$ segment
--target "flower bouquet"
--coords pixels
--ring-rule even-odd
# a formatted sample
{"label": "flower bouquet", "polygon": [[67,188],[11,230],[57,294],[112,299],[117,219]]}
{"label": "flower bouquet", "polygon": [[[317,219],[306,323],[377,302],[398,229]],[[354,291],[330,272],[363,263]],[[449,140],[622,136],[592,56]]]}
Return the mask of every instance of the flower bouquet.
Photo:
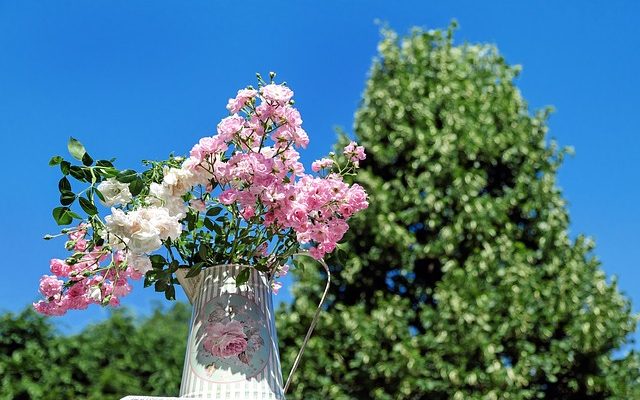
{"label": "flower bouquet", "polygon": [[[143,162],[146,167],[143,171],[117,169],[112,160],[94,160],[78,140],[71,138],[67,146],[72,159],[54,156],[49,165],[58,166],[63,175],[59,182],[60,205],[52,210],[56,223],[66,227],[57,235],[46,235],[45,240],[64,235],[67,239],[64,247],[71,253],[64,259],[51,259],[51,274],[41,277],[40,291],[44,298],[33,305],[37,312],[47,315],[61,315],[71,309],[84,309],[93,304],[116,306],[131,289],[130,280],[144,279],[144,287],[152,286],[169,299],[175,299],[175,285],[192,278],[209,279],[209,291],[194,292],[189,298],[194,304],[194,317],[189,341],[195,362],[202,367],[196,373],[197,377],[213,383],[236,382],[239,375],[257,377],[272,360],[279,366],[271,305],[271,293],[277,293],[282,284],[277,279],[287,273],[293,255],[305,251],[316,260],[333,251],[347,230],[349,217],[368,206],[367,195],[361,186],[344,182],[343,177],[354,173],[365,156],[364,149],[352,141],[340,154],[333,154],[312,164],[313,175],[306,173],[298,152],[309,143],[300,114],[293,104],[293,91],[284,84],[276,84],[272,73],[268,83],[258,76],[258,87],[241,89],[226,105],[230,114],[219,122],[216,135],[202,138],[191,150],[188,157],[170,156],[167,160]],[[251,337],[254,343],[272,343],[268,352],[254,347],[251,360],[248,352]],[[278,390],[270,390],[279,399]]]}

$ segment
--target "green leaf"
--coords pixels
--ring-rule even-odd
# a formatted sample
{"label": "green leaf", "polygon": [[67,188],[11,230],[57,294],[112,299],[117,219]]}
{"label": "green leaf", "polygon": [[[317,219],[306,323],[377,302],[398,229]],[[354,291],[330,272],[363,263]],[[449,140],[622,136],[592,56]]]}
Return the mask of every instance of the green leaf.
{"label": "green leaf", "polygon": [[213,231],[215,228],[215,224],[208,218],[204,218],[204,226],[211,231]]}
{"label": "green leaf", "polygon": [[96,195],[102,202],[106,202],[106,200],[104,196],[99,190],[94,188],[93,191]]}
{"label": "green leaf", "polygon": [[79,203],[81,207],[87,214],[91,215],[95,215],[99,212],[98,211],[96,207],[91,200],[88,199],[83,197],[79,197]]}
{"label": "green leaf", "polygon": [[157,275],[157,271],[151,270],[145,274],[144,287],[148,287],[151,286],[155,282],[157,278],[156,273]]}
{"label": "green leaf", "polygon": [[191,210],[189,210],[185,218],[185,222],[187,223],[187,228],[189,231],[193,231],[195,228],[195,214],[193,214]]}
{"label": "green leaf", "polygon": [[75,201],[76,197],[76,196],[73,192],[66,190],[62,190],[60,196],[60,202],[63,206],[67,206],[71,204]]}
{"label": "green leaf", "polygon": [[93,169],[89,168],[82,168],[83,176],[84,174],[84,179],[88,182],[94,183],[97,181],[97,177]]}
{"label": "green leaf", "polygon": [[216,206],[217,207],[213,207],[208,210],[207,211],[206,216],[215,216],[219,214],[222,210],[222,207]]}
{"label": "green leaf", "polygon": [[206,261],[208,257],[209,247],[206,243],[202,243],[200,246],[198,253],[201,259],[201,260]]}
{"label": "green leaf", "polygon": [[167,270],[171,273],[175,273],[178,269],[179,267],[179,263],[177,260],[173,260],[169,265],[169,269]]}
{"label": "green leaf", "polygon": [[155,282],[155,291],[158,292],[162,292],[166,291],[169,286],[168,281],[162,279]]}
{"label": "green leaf", "polygon": [[174,300],[176,299],[175,294],[175,286],[173,285],[169,285],[165,291],[165,298],[168,300]]}
{"label": "green leaf", "polygon": [[128,169],[120,172],[117,174],[116,178],[119,182],[124,183],[130,183],[137,179],[137,175],[136,171]]}
{"label": "green leaf", "polygon": [[93,164],[93,160],[86,151],[82,158],[82,163],[86,166],[90,166]]}
{"label": "green leaf", "polygon": [[251,268],[245,268],[241,271],[240,271],[236,277],[236,286],[240,286],[247,282],[249,280]]}
{"label": "green leaf", "polygon": [[151,262],[154,269],[162,269],[167,263],[166,259],[161,255],[157,254],[154,254],[149,257]]}
{"label": "green leaf", "polygon": [[100,170],[100,174],[104,179],[109,178],[114,178],[117,176],[118,172],[115,168],[106,168]]}
{"label": "green leaf", "polygon": [[76,159],[80,161],[82,161],[84,156],[86,153],[86,151],[84,147],[79,141],[72,137],[71,137],[68,142],[68,150],[71,155]]}
{"label": "green leaf", "polygon": [[136,196],[141,193],[144,187],[144,183],[142,179],[138,177],[135,177],[137,178],[130,183],[129,184],[129,189],[130,193],[134,196]]}
{"label": "green leaf", "polygon": [[69,171],[70,175],[76,179],[83,182],[87,181],[86,177],[82,168],[78,166],[70,166]]}
{"label": "green leaf", "polygon": [[60,166],[60,167],[62,174],[66,176],[67,175],[70,173],[70,168],[71,164],[67,161],[61,161]]}
{"label": "green leaf", "polygon": [[219,225],[215,224],[214,224],[212,228],[212,229],[216,234],[218,237],[222,237],[223,236],[223,232],[221,227]]}
{"label": "green leaf", "polygon": [[70,216],[75,219],[83,220],[83,217],[76,213],[70,210],[66,213]]}
{"label": "green leaf", "polygon": [[67,191],[71,191],[71,185],[69,181],[66,177],[64,177],[60,179],[58,186],[60,192]]}
{"label": "green leaf", "polygon": [[201,271],[205,265],[205,263],[201,262],[194,264],[189,270],[185,277],[190,278],[197,276]]}
{"label": "green leaf", "polygon": [[96,163],[97,166],[106,167],[113,167],[113,163],[111,161],[107,160],[98,160]]}
{"label": "green leaf", "polygon": [[49,166],[55,166],[59,164],[63,161],[63,158],[60,156],[55,156],[51,158],[49,162]]}
{"label": "green leaf", "polygon": [[72,217],[69,212],[71,210],[67,207],[57,207],[53,209],[52,214],[54,219],[58,225],[69,225],[73,221],[73,217]]}

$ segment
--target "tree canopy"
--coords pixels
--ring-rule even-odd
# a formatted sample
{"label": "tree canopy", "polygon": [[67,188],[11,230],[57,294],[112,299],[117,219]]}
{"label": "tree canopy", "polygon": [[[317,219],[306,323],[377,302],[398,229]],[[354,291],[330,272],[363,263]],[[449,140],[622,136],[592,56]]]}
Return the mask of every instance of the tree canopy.
{"label": "tree canopy", "polygon": [[[547,138],[548,108],[531,114],[514,81],[521,69],[508,64],[493,45],[453,44],[454,26],[447,30],[425,31],[416,29],[403,39],[385,29],[355,120],[355,139],[367,149],[368,156],[355,180],[362,183],[370,195],[370,207],[351,224],[345,260],[332,259],[330,264],[336,284],[293,384],[294,399],[457,399],[640,399],[640,364],[636,352],[621,352],[635,328],[636,317],[631,315],[630,301],[619,292],[615,279],[607,279],[593,251],[593,241],[583,236],[569,237],[569,215],[555,176],[567,151]],[[298,271],[293,304],[281,308],[278,322],[285,372],[299,346],[322,289],[323,275],[310,265]]]}
{"label": "tree canopy", "polygon": [[182,303],[176,303],[171,309],[156,308],[148,317],[137,319],[129,312],[123,309],[114,311],[108,320],[88,327],[76,335],[65,336],[56,332],[49,320],[28,309],[17,315],[7,313],[0,316],[0,399],[39,399],[43,400],[78,399],[119,399],[129,394],[162,395],[177,395],[179,391],[191,307]]}

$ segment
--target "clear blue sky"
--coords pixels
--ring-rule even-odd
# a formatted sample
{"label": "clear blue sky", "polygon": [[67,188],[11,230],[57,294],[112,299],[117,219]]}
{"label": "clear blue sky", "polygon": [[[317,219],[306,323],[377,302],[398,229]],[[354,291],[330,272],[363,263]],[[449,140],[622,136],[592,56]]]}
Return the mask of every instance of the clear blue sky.
{"label": "clear blue sky", "polygon": [[[82,140],[95,158],[117,157],[121,167],[138,167],[140,158],[164,158],[169,152],[185,153],[198,138],[212,133],[218,120],[225,115],[226,100],[239,88],[254,82],[254,72],[275,71],[292,86],[312,142],[303,159],[308,163],[328,151],[335,137],[332,127],[339,124],[349,131],[379,37],[375,18],[385,21],[394,29],[405,34],[411,26],[446,27],[453,17],[460,21],[457,42],[494,42],[510,62],[525,67],[518,84],[532,109],[552,104],[557,110],[550,120],[550,136],[576,149],[576,156],[566,160],[559,179],[569,204],[572,236],[583,232],[596,238],[597,253],[607,274],[619,276],[621,289],[634,300],[634,309],[639,311],[640,245],[637,240],[640,148],[638,109],[640,57],[640,9],[637,2],[465,1],[259,1],[56,1],[0,0],[0,138],[2,167],[0,248],[4,273],[0,285],[0,310],[18,311],[37,298],[38,276],[48,272],[48,259],[65,255],[61,241],[44,242],[41,235],[57,230],[49,212],[57,202],[58,171],[46,166],[50,155],[65,153],[67,138],[71,135]],[[94,306],[86,312],[73,312],[57,322],[64,331],[73,331],[108,314]],[[123,303],[143,314],[161,295],[138,287]]]}

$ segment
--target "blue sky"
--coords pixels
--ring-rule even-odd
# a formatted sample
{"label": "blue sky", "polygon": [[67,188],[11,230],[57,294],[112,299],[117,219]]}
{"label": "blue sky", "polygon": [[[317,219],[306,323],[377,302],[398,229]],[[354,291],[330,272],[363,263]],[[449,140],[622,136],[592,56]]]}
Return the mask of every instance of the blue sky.
{"label": "blue sky", "polygon": [[[576,148],[576,156],[568,158],[560,173],[559,181],[569,204],[572,236],[582,232],[596,238],[596,253],[608,275],[618,275],[621,289],[634,300],[634,310],[640,309],[638,224],[640,216],[637,206],[640,150],[638,107],[640,56],[639,6],[634,2],[523,1],[519,2],[431,1],[287,1],[254,2],[192,1],[0,1],[0,137],[3,183],[0,189],[0,243],[4,273],[0,285],[0,310],[18,311],[37,298],[38,276],[48,272],[48,259],[65,255],[61,241],[41,241],[43,234],[57,231],[49,212],[57,203],[57,170],[46,167],[49,157],[65,153],[68,136],[80,138],[95,158],[117,157],[119,166],[137,168],[141,159],[165,158],[171,151],[184,155],[201,136],[210,135],[225,112],[226,101],[239,88],[255,82],[255,72],[274,71],[293,88],[312,144],[302,159],[308,164],[328,151],[335,138],[334,125],[350,129],[379,37],[376,18],[403,34],[413,26],[429,28],[446,27],[453,17],[460,21],[456,42],[495,42],[508,61],[525,67],[517,83],[533,110],[551,104],[558,110],[550,119],[550,137]],[[109,314],[95,306],[86,312],[74,312],[56,321],[68,333]],[[141,314],[162,297],[151,290],[136,289],[123,303]],[[288,300],[286,289],[279,299]]]}

